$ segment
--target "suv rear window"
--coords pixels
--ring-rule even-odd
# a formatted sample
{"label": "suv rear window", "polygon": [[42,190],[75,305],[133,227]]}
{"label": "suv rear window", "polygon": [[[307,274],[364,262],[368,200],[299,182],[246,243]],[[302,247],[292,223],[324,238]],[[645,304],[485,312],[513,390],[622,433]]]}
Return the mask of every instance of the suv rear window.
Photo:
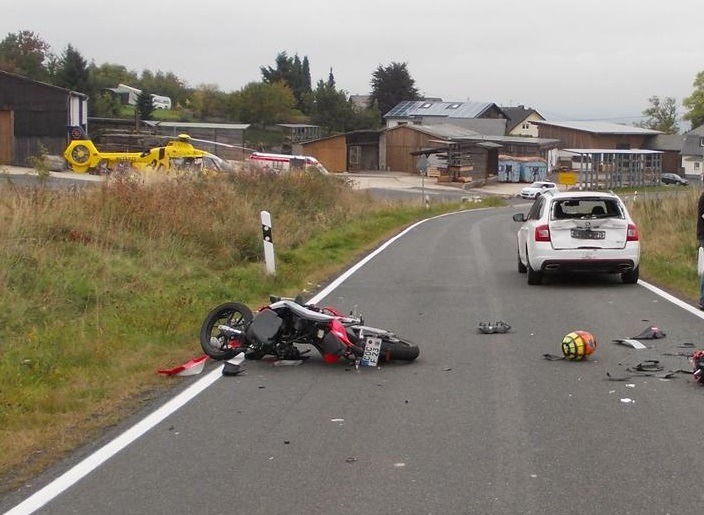
{"label": "suv rear window", "polygon": [[596,218],[616,217],[620,218],[624,217],[618,201],[612,198],[594,197],[585,197],[581,198],[573,198],[559,199],[554,201],[551,208],[551,213],[552,219]]}

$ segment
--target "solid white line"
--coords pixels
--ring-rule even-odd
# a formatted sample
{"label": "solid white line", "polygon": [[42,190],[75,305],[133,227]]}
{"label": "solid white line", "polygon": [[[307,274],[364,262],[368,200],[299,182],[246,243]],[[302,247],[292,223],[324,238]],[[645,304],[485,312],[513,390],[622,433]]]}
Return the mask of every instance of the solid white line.
{"label": "solid white line", "polygon": [[704,312],[693,306],[675,297],[661,289],[642,280],[638,280],[638,284],[641,285],[647,289],[660,296],[666,300],[697,316],[698,317],[704,319]]}
{"label": "solid white line", "polygon": [[195,397],[223,375],[220,366],[202,378],[142,420],[95,452],[6,513],[5,515],[27,515],[40,508],[66,490],[144,434]]}

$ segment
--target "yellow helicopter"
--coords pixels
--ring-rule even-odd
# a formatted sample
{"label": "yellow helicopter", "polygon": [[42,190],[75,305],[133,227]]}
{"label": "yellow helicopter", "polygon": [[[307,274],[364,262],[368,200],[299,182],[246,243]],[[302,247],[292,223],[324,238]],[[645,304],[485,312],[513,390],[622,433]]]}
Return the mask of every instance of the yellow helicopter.
{"label": "yellow helicopter", "polygon": [[175,137],[170,138],[166,145],[151,148],[142,152],[103,152],[97,149],[90,138],[88,138],[81,127],[75,126],[69,128],[70,142],[63,155],[71,170],[78,173],[109,173],[113,171],[125,169],[165,171],[177,170],[190,171],[230,171],[232,168],[230,164],[217,156],[193,146],[192,141],[199,141],[229,147],[234,147],[227,144],[195,139],[186,134],[181,134]]}

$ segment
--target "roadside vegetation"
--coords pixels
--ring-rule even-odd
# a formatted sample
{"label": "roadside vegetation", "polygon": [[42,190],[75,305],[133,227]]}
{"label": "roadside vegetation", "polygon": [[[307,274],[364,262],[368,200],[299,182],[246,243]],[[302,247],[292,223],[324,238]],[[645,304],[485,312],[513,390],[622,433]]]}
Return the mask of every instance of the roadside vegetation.
{"label": "roadside vegetation", "polygon": [[699,296],[699,279],[696,272],[696,263],[698,243],[696,236],[697,202],[702,190],[694,185],[684,188],[676,186],[650,190],[628,197],[628,208],[639,228],[642,252],[641,265],[641,278],[658,286],[676,296],[693,304],[697,303]]}
{"label": "roadside vegetation", "polygon": [[[422,203],[386,203],[354,189],[339,177],[308,175],[255,176],[244,175],[216,178],[187,178],[154,182],[119,180],[99,186],[67,190],[17,187],[9,177],[0,177],[0,433],[0,491],[11,488],[130,413],[180,380],[156,375],[157,369],[173,367],[201,353],[197,337],[203,317],[213,306],[227,300],[239,300],[254,307],[264,304],[270,293],[288,295],[317,290],[324,281],[409,223],[438,213],[477,206],[499,205],[500,199],[479,204],[436,204],[426,209]],[[262,209],[272,213],[278,274],[267,277],[263,266],[260,215]]]}

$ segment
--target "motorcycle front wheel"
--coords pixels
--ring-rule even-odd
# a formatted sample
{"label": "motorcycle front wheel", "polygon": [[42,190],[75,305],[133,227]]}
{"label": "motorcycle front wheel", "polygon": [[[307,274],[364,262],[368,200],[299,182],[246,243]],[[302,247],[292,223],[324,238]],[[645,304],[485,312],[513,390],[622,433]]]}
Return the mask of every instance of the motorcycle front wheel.
{"label": "motorcycle front wheel", "polygon": [[230,359],[239,353],[245,351],[248,345],[243,336],[239,339],[224,333],[218,327],[222,325],[244,332],[253,319],[253,315],[250,309],[244,304],[232,302],[228,302],[220,305],[210,311],[204,320],[200,332],[200,343],[203,350],[210,358],[217,360],[226,360]]}
{"label": "motorcycle front wheel", "polygon": [[420,350],[418,346],[408,340],[397,337],[390,337],[386,336],[382,338],[380,353],[381,360],[386,362],[395,361],[413,361],[419,356]]}

